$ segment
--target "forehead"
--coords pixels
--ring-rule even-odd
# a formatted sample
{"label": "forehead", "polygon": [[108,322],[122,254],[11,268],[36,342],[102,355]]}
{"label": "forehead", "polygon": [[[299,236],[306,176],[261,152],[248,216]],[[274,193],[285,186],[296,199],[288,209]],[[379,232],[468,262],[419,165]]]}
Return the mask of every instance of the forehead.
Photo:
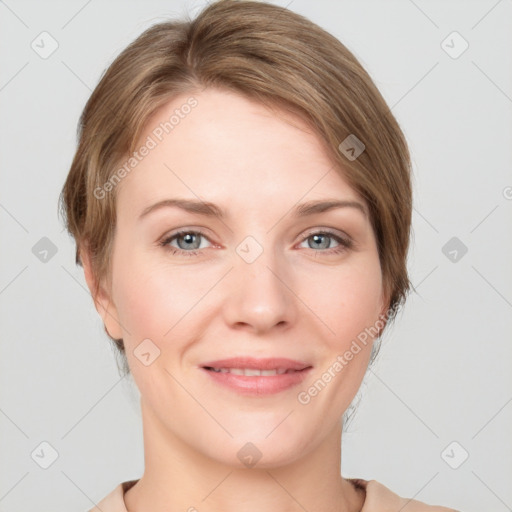
{"label": "forehead", "polygon": [[343,199],[361,199],[343,178],[337,165],[329,158],[325,143],[298,115],[278,108],[273,109],[239,94],[219,89],[208,89],[198,92],[179,95],[160,107],[149,119],[135,148],[151,147],[144,157],[140,157],[134,169],[120,182],[117,200],[131,210],[139,211],[150,202],[169,196],[193,197],[243,207],[269,207],[272,201],[287,201],[290,205],[301,200],[338,196]]}

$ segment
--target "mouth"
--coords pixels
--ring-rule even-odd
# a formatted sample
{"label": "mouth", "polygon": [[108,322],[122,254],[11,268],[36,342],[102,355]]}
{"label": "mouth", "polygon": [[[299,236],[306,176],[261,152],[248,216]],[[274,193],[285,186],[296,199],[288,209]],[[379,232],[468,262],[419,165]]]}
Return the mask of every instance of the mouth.
{"label": "mouth", "polygon": [[279,357],[269,358],[255,358],[247,356],[241,356],[233,358],[211,361],[202,365],[202,368],[219,373],[232,373],[237,375],[258,376],[267,376],[278,375],[300,371],[312,367],[309,363],[302,361]]}
{"label": "mouth", "polygon": [[275,358],[259,359],[247,357],[238,357],[236,358],[212,361],[199,367],[212,377],[213,381],[240,394],[249,395],[265,395],[279,392],[300,384],[304,379],[306,374],[312,369],[312,365],[304,362],[283,358]]}
{"label": "mouth", "polygon": [[281,375],[287,373],[294,373],[303,371],[308,368],[297,370],[284,368],[268,369],[268,370],[249,368],[224,368],[207,367],[206,365],[205,369],[211,371],[218,373],[229,373],[237,375],[254,376],[268,376]]}

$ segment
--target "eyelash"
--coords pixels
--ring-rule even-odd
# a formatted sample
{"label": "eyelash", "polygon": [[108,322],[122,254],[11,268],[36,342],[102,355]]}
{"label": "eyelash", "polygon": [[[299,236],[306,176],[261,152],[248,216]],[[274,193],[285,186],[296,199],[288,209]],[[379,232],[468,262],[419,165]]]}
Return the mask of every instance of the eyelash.
{"label": "eyelash", "polygon": [[[301,239],[299,243],[302,243],[306,240],[314,235],[326,235],[336,240],[339,244],[337,247],[325,250],[315,251],[313,252],[321,252],[330,255],[339,254],[352,248],[354,244],[352,240],[348,238],[344,238],[328,230],[323,230],[319,231],[314,231],[310,232]],[[207,239],[209,238],[201,231],[189,230],[181,230],[165,238],[158,244],[165,249],[171,251],[173,255],[198,256],[201,249],[190,251],[186,251],[175,247],[167,246],[170,242],[179,237],[186,234],[191,234],[198,235]]]}

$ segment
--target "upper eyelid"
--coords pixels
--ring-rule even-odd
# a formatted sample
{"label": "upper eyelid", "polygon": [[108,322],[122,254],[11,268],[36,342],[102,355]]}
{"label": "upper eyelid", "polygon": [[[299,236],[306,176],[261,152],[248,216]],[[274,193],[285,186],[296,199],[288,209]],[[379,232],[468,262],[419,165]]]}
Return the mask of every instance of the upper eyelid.
{"label": "upper eyelid", "polygon": [[339,237],[343,239],[347,239],[349,240],[352,238],[347,234],[340,230],[332,228],[313,228],[306,231],[302,237],[301,240],[310,236],[314,234],[326,234]]}

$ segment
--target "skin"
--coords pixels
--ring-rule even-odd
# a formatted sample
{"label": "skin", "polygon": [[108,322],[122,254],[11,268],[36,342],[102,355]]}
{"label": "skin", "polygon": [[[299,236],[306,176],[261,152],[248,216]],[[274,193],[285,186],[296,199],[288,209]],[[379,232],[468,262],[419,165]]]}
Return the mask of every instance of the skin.
{"label": "skin", "polygon": [[[358,391],[370,358],[372,339],[306,406],[297,400],[298,393],[308,389],[349,347],[358,334],[374,324],[387,308],[375,236],[368,217],[356,208],[339,208],[302,218],[293,217],[289,211],[298,203],[329,198],[353,200],[365,204],[334,167],[320,138],[295,114],[269,108],[235,93],[219,89],[207,89],[193,94],[199,103],[118,185],[117,226],[113,249],[112,286],[103,286],[94,303],[112,337],[123,338],[132,375],[141,395],[145,459],[145,474],[124,496],[128,512],[186,510],[193,506],[200,511],[356,511],[362,508],[365,493],[340,476],[342,416]],[[213,382],[198,366],[204,362],[237,355],[260,357],[278,356],[307,361],[314,369],[302,384],[274,395],[242,396]],[[164,207],[139,220],[142,210],[161,200],[178,197],[214,202],[229,213],[224,220]],[[177,96],[154,113],[141,140],[141,144],[158,124],[168,119],[192,94]],[[254,262],[248,264],[235,250],[248,235],[254,238],[264,250]],[[254,468],[245,467],[236,454],[250,440],[263,455]],[[160,350],[160,355],[146,367],[133,352],[147,338]],[[309,234],[328,229],[353,240],[353,247],[329,254],[341,244],[329,234],[317,241]],[[203,231],[205,237],[176,238],[164,248],[157,243],[181,228]],[[83,267],[92,292],[94,280],[86,254]],[[177,247],[198,255],[172,254]]]}

